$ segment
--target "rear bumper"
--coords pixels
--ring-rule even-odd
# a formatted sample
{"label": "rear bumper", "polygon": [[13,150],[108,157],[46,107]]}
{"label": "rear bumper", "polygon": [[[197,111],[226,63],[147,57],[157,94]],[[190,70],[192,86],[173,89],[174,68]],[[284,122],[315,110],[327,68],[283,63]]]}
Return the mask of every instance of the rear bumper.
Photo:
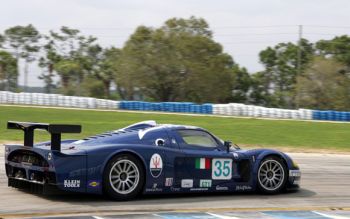
{"label": "rear bumper", "polygon": [[29,182],[36,184],[56,184],[57,181],[55,172],[48,170],[48,168],[42,167],[31,166],[27,166],[17,163],[7,161],[6,165],[5,163],[6,174],[8,178],[11,178]]}
{"label": "rear bumper", "polygon": [[[45,194],[56,194],[62,191],[57,188],[56,181],[56,177],[54,172],[44,171],[40,169],[43,169],[39,167],[33,168],[26,168],[17,163],[7,162],[6,166],[6,174],[8,178],[8,186],[20,189],[25,189],[29,191],[34,193]],[[21,173],[21,175],[18,174]]]}
{"label": "rear bumper", "polygon": [[57,186],[45,183],[32,181],[26,179],[9,177],[8,180],[8,186],[11,187],[19,189],[21,189],[29,191],[33,193],[40,194],[49,195],[58,194],[62,193],[62,190],[58,189]]}

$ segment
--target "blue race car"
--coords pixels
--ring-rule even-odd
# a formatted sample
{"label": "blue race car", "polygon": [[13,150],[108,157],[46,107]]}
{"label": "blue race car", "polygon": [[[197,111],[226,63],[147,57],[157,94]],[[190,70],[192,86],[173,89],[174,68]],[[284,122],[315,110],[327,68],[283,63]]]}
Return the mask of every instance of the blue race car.
{"label": "blue race car", "polygon": [[[271,194],[275,194],[285,190],[299,188],[301,173],[297,164],[287,155],[281,152],[269,149],[243,150],[236,145],[232,147],[231,142],[221,140],[209,132],[199,127],[180,125],[158,124],[154,121],[146,121],[134,124],[124,128],[85,138],[81,140],[61,140],[61,133],[81,133],[81,125],[66,125],[9,121],[7,125],[8,129],[19,129],[24,131],[24,145],[5,145],[5,161],[8,186],[19,188],[27,188],[45,193],[52,193],[62,191],[101,194],[105,194],[116,200],[125,200],[134,198],[141,194],[212,192],[232,192],[255,191]],[[51,135],[51,141],[34,144],[34,129],[40,129],[48,131]]]}

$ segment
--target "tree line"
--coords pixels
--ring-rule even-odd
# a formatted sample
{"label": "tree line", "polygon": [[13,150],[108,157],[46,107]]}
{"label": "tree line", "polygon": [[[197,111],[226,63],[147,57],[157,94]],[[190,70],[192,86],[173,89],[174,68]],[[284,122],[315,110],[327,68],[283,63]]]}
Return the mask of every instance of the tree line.
{"label": "tree line", "polygon": [[[59,31],[51,31],[47,34],[42,34],[32,25],[10,27],[0,34],[0,90],[18,91],[19,65],[24,67],[25,84],[29,77],[28,66],[36,62],[43,71],[39,78],[44,81],[46,93],[57,92],[64,94],[128,100],[167,101],[185,101],[202,103],[206,102],[221,103],[233,102],[258,105],[269,107],[294,108],[300,107],[307,108],[350,110],[350,37],[346,35],[336,37],[330,40],[323,40],[313,43],[304,38],[297,44],[290,42],[282,43],[266,48],[259,53],[259,59],[265,70],[251,73],[234,61],[233,57],[223,51],[223,46],[213,40],[213,33],[205,19],[192,17],[188,19],[176,18],[169,19],[161,26],[156,28],[152,27],[140,26],[132,33],[122,48],[104,48],[98,44],[96,37],[83,35],[79,30],[63,26]],[[110,93],[113,84],[117,91]],[[55,82],[55,77],[59,77],[59,83]]]}

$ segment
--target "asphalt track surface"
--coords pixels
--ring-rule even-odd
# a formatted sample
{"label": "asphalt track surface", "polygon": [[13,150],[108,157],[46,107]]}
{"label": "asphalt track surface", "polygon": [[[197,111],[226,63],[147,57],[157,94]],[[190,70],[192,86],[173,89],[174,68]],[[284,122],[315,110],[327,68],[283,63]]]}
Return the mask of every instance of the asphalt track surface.
{"label": "asphalt track surface", "polygon": [[[53,196],[47,196],[37,195],[7,187],[7,180],[4,169],[3,149],[0,145],[0,218],[53,216],[84,215],[98,215],[102,218],[129,218],[125,214],[137,218],[156,218],[163,214],[162,218],[190,218],[192,214],[202,214],[201,218],[210,218],[214,214],[216,218],[243,218],[236,216],[244,211],[247,218],[295,218],[293,217],[275,217],[279,211],[298,212],[302,214],[319,215],[314,217],[298,217],[301,218],[328,218],[319,214],[339,215],[330,218],[350,218],[350,155],[330,154],[290,153],[300,166],[302,172],[301,189],[297,192],[287,193],[270,196],[255,194],[203,194],[179,195],[173,196],[169,195],[145,196],[133,201],[123,202],[113,202],[101,196],[76,194]],[[275,216],[266,216],[266,212],[274,211]],[[84,218],[100,218],[98,217],[80,217]],[[257,216],[264,213],[264,217]],[[108,217],[104,215],[115,215]],[[204,213],[207,217],[202,217]]]}

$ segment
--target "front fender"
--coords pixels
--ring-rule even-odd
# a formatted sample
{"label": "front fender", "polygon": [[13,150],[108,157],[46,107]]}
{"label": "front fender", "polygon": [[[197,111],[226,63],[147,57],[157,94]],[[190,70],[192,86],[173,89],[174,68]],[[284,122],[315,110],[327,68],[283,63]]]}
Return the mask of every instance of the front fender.
{"label": "front fender", "polygon": [[257,169],[263,159],[269,156],[276,156],[282,158],[285,162],[286,165],[288,169],[293,169],[293,162],[291,158],[286,154],[282,152],[276,150],[270,149],[257,149],[253,150],[250,150],[245,153],[248,157],[253,157],[253,160],[255,160],[255,165],[253,166]]}
{"label": "front fender", "polygon": [[294,181],[300,180],[300,175],[299,177],[289,176],[291,170],[300,172],[297,167],[294,167],[293,162],[293,160],[286,154],[282,152],[276,150],[268,149],[258,149],[260,150],[255,150],[249,151],[250,155],[253,157],[255,157],[255,161],[253,167],[253,175],[256,176],[253,181],[254,181],[254,185],[256,185],[257,181],[258,170],[262,160],[267,157],[270,156],[275,156],[279,157],[285,162],[287,169],[287,173],[288,182],[287,187],[292,187],[290,186],[294,184]]}

